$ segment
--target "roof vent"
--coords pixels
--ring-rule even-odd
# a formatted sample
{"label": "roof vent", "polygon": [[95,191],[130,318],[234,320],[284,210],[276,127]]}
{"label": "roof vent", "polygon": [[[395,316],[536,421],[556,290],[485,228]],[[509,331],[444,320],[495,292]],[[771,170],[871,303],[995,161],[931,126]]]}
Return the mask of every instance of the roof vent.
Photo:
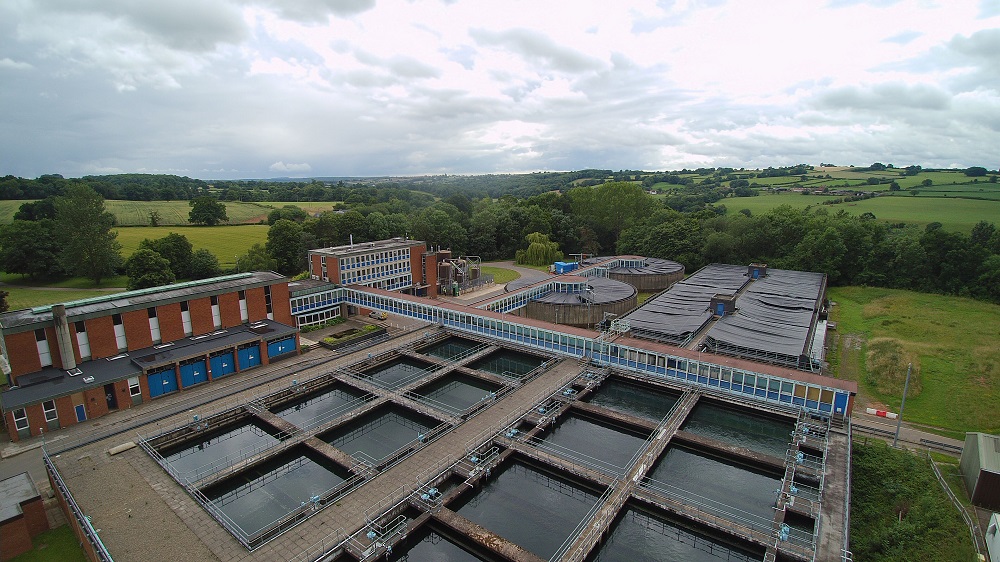
{"label": "roof vent", "polygon": [[154,349],[161,349],[173,346],[175,344],[171,342],[169,343],[165,343],[153,346]]}
{"label": "roof vent", "polygon": [[262,328],[267,326],[266,322],[259,321],[261,322],[257,322],[250,325],[250,328],[255,329],[257,329]]}
{"label": "roof vent", "polygon": [[92,383],[95,381],[95,377],[93,376],[86,376],[81,380],[86,384]]}
{"label": "roof vent", "polygon": [[73,377],[82,374],[82,370],[78,368],[75,368],[71,369],[66,371],[66,372],[68,376]]}
{"label": "roof vent", "polygon": [[112,361],[127,357],[130,355],[127,353],[121,353],[115,356],[106,358],[107,361]]}

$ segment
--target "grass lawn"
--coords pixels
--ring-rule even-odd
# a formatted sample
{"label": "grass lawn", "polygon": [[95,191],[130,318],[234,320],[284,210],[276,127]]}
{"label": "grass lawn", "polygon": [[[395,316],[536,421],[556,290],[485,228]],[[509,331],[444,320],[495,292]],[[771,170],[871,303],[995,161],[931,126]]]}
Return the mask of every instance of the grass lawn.
{"label": "grass lawn", "polygon": [[25,553],[12,559],[12,562],[87,562],[87,558],[79,544],[76,537],[67,524],[62,526],[42,533],[33,539],[34,550]]}
{"label": "grass lawn", "polygon": [[494,283],[499,284],[504,284],[519,278],[520,274],[513,270],[509,269],[492,266],[482,266],[480,271],[484,274],[489,274],[494,276]]}
{"label": "grass lawn", "polygon": [[213,227],[191,226],[131,227],[118,229],[118,240],[122,246],[122,254],[126,259],[136,250],[143,239],[161,238],[173,232],[186,236],[195,249],[206,248],[218,258],[221,266],[225,268],[234,266],[236,256],[244,253],[255,243],[266,243],[268,229],[267,225],[239,225],[237,226],[219,226]]}
{"label": "grass lawn", "polygon": [[[902,377],[889,384],[878,384],[884,391],[879,391],[867,368],[868,343],[875,338],[890,340],[898,344],[905,355],[913,360],[916,374],[911,384],[904,414],[906,421],[940,429],[939,433],[962,440],[966,431],[1000,432],[1000,417],[995,415],[1000,406],[1000,325],[995,321],[1000,313],[1000,306],[970,299],[888,289],[852,287],[836,287],[829,290],[829,298],[836,303],[830,316],[838,325],[833,337],[829,359],[836,377],[859,381],[859,407],[874,405],[898,411],[902,393]],[[898,370],[905,376],[905,363]]]}
{"label": "grass lawn", "polygon": [[852,454],[852,478],[850,548],[855,560],[870,562],[974,561],[977,557],[967,527],[934,475],[928,459],[905,450],[892,449],[882,440],[855,439]]}
{"label": "grass lawn", "polygon": [[24,288],[5,286],[0,286],[0,290],[6,291],[10,294],[7,298],[10,310],[16,310],[62,302],[68,302],[112,293],[121,292],[121,290],[49,290],[42,288]]}

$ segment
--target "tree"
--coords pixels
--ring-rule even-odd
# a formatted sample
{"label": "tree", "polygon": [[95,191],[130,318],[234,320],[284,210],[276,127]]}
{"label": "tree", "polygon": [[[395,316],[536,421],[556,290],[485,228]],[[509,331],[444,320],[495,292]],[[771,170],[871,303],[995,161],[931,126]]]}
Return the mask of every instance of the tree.
{"label": "tree", "polygon": [[236,261],[236,271],[241,272],[264,271],[272,271],[277,269],[277,261],[269,255],[263,244],[255,243],[249,248],[247,252],[239,256]]}
{"label": "tree", "polygon": [[162,217],[158,211],[153,210],[149,212],[149,220],[150,226],[154,227],[159,226]]}
{"label": "tree", "polygon": [[553,262],[562,260],[564,256],[562,252],[558,249],[558,244],[549,240],[547,235],[535,232],[527,235],[526,238],[528,245],[527,249],[517,251],[516,256],[516,262],[520,264],[534,265],[538,266],[552,264]]}
{"label": "tree", "polygon": [[56,214],[55,209],[55,197],[51,196],[37,201],[22,204],[14,215],[14,220],[36,221],[47,218],[54,219]]}
{"label": "tree", "polygon": [[929,178],[928,179],[924,179],[921,184],[922,185],[928,187],[932,186],[933,184],[933,180]]}
{"label": "tree", "polygon": [[302,225],[287,219],[280,219],[269,228],[265,247],[267,252],[277,262],[277,271],[284,274],[291,275],[301,272],[305,267],[305,249],[302,244]]}
{"label": "tree", "polygon": [[66,195],[57,198],[55,203],[56,213],[56,232],[62,247],[60,261],[65,270],[74,275],[82,276],[92,280],[99,286],[102,279],[114,274],[122,262],[120,252],[121,246],[117,239],[117,232],[113,230],[115,223],[115,217],[105,209],[103,197],[91,188],[81,184],[71,184],[66,190]]}
{"label": "tree", "polygon": [[203,279],[218,276],[221,272],[221,268],[217,257],[207,249],[202,248],[193,252],[188,269],[188,274],[191,279]]}
{"label": "tree", "polygon": [[208,226],[213,226],[229,220],[226,213],[226,208],[224,204],[220,202],[215,198],[210,196],[200,196],[189,201],[189,205],[192,209],[189,213],[189,222],[196,224],[202,224]]}
{"label": "tree", "polygon": [[9,305],[7,299],[9,292],[5,291],[0,291],[0,313],[5,312],[9,310]]}
{"label": "tree", "polygon": [[965,170],[965,175],[969,177],[981,177],[986,176],[988,172],[985,167],[978,166],[974,166]]}
{"label": "tree", "polygon": [[970,237],[971,241],[975,244],[983,246],[987,246],[996,231],[995,224],[982,220],[973,226]]}
{"label": "tree", "polygon": [[151,240],[146,238],[140,242],[139,247],[153,250],[168,261],[175,278],[185,278],[190,276],[189,269],[193,253],[193,247],[189,240],[183,234],[171,233],[164,237]]}
{"label": "tree", "polygon": [[36,221],[15,220],[11,224],[0,226],[0,264],[4,271],[33,277],[56,277],[64,274],[59,257],[62,249],[55,231],[55,222],[51,219],[43,219]]}
{"label": "tree", "polygon": [[286,205],[281,208],[271,211],[268,215],[268,224],[272,225],[280,219],[286,219],[301,223],[309,216],[305,211],[296,205]]}
{"label": "tree", "polygon": [[134,290],[165,285],[175,282],[175,277],[171,270],[169,261],[154,251],[147,248],[143,248],[135,251],[126,262],[126,273],[129,279],[128,284],[128,290]]}

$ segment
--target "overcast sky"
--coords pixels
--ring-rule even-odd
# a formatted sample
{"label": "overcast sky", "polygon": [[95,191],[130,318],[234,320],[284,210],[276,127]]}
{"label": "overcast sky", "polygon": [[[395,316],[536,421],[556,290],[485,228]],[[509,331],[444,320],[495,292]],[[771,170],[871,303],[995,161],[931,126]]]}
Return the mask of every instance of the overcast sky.
{"label": "overcast sky", "polygon": [[419,2],[371,0],[1,0],[0,11],[0,173],[34,178],[41,174],[170,173],[207,179],[508,172],[594,168],[664,170],[708,166],[760,167],[823,162],[862,165],[878,162],[935,167],[999,166],[1000,153],[1000,0],[685,0],[669,1],[615,0],[423,0]]}

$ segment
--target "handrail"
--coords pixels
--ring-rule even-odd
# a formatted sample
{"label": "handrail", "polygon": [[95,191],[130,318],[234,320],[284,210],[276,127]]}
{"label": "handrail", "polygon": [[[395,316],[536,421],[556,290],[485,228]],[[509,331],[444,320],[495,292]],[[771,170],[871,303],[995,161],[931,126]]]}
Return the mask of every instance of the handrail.
{"label": "handrail", "polygon": [[95,554],[100,562],[113,562],[113,559],[91,523],[89,516],[85,515],[75,500],[72,494],[43,446],[42,455],[46,470],[55,485],[56,490],[62,497],[82,532],[93,549]]}

